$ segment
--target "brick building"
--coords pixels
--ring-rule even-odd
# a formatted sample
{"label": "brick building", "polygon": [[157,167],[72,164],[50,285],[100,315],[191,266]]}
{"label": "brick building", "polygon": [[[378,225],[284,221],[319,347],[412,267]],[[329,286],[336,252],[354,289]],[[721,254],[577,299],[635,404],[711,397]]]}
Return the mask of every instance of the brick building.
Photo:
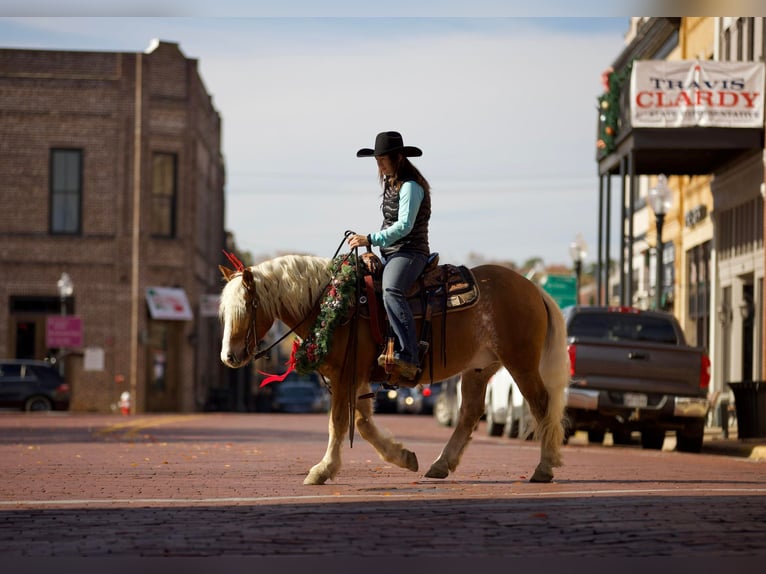
{"label": "brick building", "polygon": [[[109,412],[122,391],[132,391],[134,411],[200,411],[210,390],[227,377],[218,357],[220,338],[214,298],[222,286],[217,268],[224,243],[224,165],[221,149],[221,119],[198,73],[196,60],[185,57],[176,44],[156,41],[143,53],[120,53],[0,49],[0,302],[0,356],[24,358],[66,357],[60,363],[72,388],[72,410]],[[70,348],[51,346],[48,318],[64,314],[81,318],[81,344]],[[72,295],[60,294],[56,284],[64,272],[74,284]]]}

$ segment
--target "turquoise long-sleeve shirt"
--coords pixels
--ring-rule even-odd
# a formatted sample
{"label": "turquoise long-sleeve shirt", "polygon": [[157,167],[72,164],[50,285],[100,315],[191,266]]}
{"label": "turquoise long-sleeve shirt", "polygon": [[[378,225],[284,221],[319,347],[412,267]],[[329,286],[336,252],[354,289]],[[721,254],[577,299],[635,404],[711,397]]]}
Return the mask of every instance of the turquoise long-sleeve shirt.
{"label": "turquoise long-sleeve shirt", "polygon": [[402,184],[399,193],[399,197],[398,220],[392,225],[385,229],[370,234],[370,240],[373,246],[382,247],[389,247],[412,231],[420,206],[425,194],[423,188],[417,183],[413,181],[407,181]]}

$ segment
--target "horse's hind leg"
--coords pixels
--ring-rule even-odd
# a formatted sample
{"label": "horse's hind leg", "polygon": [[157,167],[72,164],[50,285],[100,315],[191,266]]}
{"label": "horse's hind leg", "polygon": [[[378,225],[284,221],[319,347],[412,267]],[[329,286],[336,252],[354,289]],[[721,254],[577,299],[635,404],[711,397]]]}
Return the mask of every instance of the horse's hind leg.
{"label": "horse's hind leg", "polygon": [[486,368],[480,371],[469,370],[463,373],[461,385],[461,397],[462,401],[457,424],[450,438],[439,456],[432,464],[425,476],[429,478],[446,478],[450,471],[455,471],[485,408],[484,400],[487,382],[496,369]]}
{"label": "horse's hind leg", "polygon": [[515,377],[536,422],[534,433],[535,438],[539,439],[541,451],[540,461],[529,482],[551,482],[554,476],[553,468],[561,465],[561,444],[563,440],[562,414],[563,408],[563,389],[559,395],[551,396],[538,372],[534,371],[523,375],[517,373]]}
{"label": "horse's hind leg", "polygon": [[[419,466],[415,453],[403,447],[401,443],[397,442],[391,437],[383,434],[372,420],[373,400],[366,398],[357,400],[355,422],[361,436],[373,446],[383,460],[412,471],[417,471]],[[369,391],[369,384],[366,391],[359,390],[361,395]]]}

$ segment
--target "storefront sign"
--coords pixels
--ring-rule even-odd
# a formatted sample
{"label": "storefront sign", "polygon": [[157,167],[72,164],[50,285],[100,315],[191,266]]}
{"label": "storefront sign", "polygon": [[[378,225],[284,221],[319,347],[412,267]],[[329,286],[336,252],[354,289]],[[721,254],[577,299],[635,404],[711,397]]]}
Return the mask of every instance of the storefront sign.
{"label": "storefront sign", "polygon": [[82,319],[78,316],[52,316],[47,316],[46,323],[46,346],[49,348],[64,348],[81,347],[83,338],[82,327]]}
{"label": "storefront sign", "polygon": [[703,127],[762,128],[764,123],[764,62],[677,61],[646,60],[634,62],[631,79],[631,122],[633,127]]}
{"label": "storefront sign", "polygon": [[152,318],[160,320],[192,320],[193,317],[190,305],[184,290],[180,288],[156,287],[148,287],[146,290],[146,297],[150,312]]}
{"label": "storefront sign", "polygon": [[692,228],[704,220],[707,215],[707,207],[704,205],[699,205],[686,212],[685,217],[685,221],[686,227]]}

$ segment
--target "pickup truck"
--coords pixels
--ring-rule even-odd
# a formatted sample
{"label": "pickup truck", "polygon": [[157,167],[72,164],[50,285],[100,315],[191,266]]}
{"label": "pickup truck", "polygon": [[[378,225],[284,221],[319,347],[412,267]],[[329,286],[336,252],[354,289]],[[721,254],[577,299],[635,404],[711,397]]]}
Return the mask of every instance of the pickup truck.
{"label": "pickup truck", "polygon": [[571,380],[567,392],[567,438],[579,430],[587,431],[589,442],[602,442],[607,431],[611,432],[615,444],[630,444],[633,431],[640,431],[642,448],[662,450],[666,431],[676,431],[676,451],[699,452],[702,446],[708,406],[708,390],[710,379],[710,361],[704,350],[687,344],[681,327],[673,315],[664,312],[646,311],[630,307],[574,306],[563,309],[567,327]]}

